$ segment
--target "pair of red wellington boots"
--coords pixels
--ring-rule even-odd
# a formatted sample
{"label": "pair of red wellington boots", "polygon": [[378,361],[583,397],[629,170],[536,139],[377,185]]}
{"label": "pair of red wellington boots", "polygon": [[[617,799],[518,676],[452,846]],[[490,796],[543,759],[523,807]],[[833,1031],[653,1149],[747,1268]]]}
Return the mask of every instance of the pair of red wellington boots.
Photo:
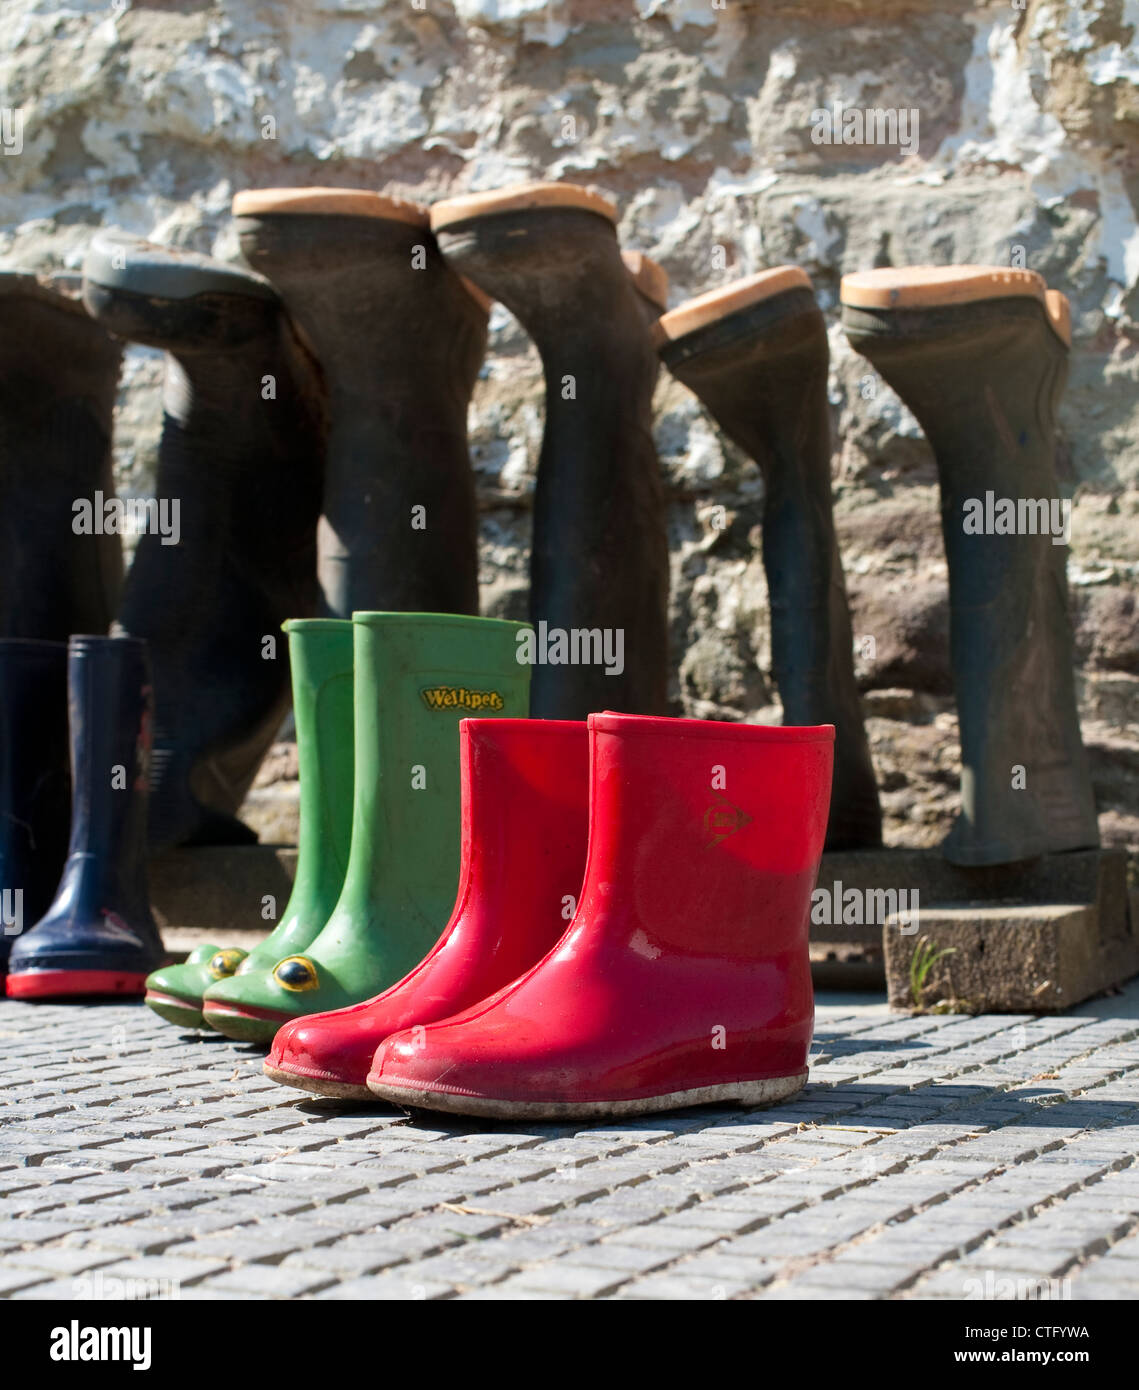
{"label": "pair of red wellington boots", "polygon": [[496,719],[461,722],[462,857],[458,901],[438,943],[415,971],[365,1004],[289,1022],[279,1030],[264,1069],[277,1081],[335,1096],[384,1099],[399,1105],[484,1117],[550,1119],[630,1115],[716,1101],[758,1106],[786,1098],[804,1085],[814,1016],[808,952],[809,908],[826,830],[832,768],[834,727],[769,727],[606,713],[578,722]]}

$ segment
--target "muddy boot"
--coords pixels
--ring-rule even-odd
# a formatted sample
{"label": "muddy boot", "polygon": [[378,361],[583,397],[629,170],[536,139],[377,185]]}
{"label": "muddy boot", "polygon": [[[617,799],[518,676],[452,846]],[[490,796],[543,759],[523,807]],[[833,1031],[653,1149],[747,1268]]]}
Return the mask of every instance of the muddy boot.
{"label": "muddy boot", "polygon": [[356,609],[478,613],[477,510],[467,439],[467,409],[486,346],[487,305],[443,262],[429,227],[426,209],[362,190],[313,189],[252,190],[237,194],[232,205],[243,254],[251,266],[272,280],[316,351],[326,375],[330,406],[330,432],[319,546],[319,573],[326,615],[348,619]]}
{"label": "muddy boot", "polygon": [[62,643],[0,638],[0,977],[6,972],[10,948],[24,928],[39,920],[51,903],[67,853],[70,819],[70,786],[67,696],[67,646]]}
{"label": "muddy boot", "polygon": [[16,941],[10,955],[7,992],[11,998],[40,999],[142,993],[146,975],[160,963],[165,952],[149,906],[146,870],[147,844],[146,822],[152,702],[146,645],[136,639],[73,635],[68,645],[68,698],[73,784],[69,852],[54,900],[44,916]]}
{"label": "muddy boot", "polygon": [[[91,523],[97,496],[114,497],[111,461],[112,418],[121,359],[121,346],[83,310],[78,277],[61,274],[42,278],[16,270],[0,273],[0,636],[65,641],[73,631],[106,632],[114,614],[122,578],[121,540]],[[76,504],[85,501],[92,505],[85,515],[78,515]]]}
{"label": "muddy boot", "polygon": [[125,589],[116,630],[148,640],[154,673],[156,712],[151,828],[151,846],[250,842],[257,838],[235,815],[289,705],[289,675],[279,631],[286,617],[310,615],[316,608],[315,535],[320,503],[323,418],[318,373],[271,285],[243,269],[118,235],[97,237],[84,266],[84,297],[90,312],[118,336],[167,350],[163,425],[155,492]]}
{"label": "muddy boot", "polygon": [[854,673],[851,624],[832,512],[830,465],[831,449],[827,380],[829,358],[825,324],[806,274],[794,266],[769,270],[690,301],[660,319],[657,334],[661,355],[669,370],[697,395],[724,432],[759,464],[764,478],[763,557],[769,591],[773,669],[787,725],[834,724],[837,731],[827,849],[847,849],[881,844],[881,817],[876,786]]}
{"label": "muddy boot", "polygon": [[[652,434],[651,402],[659,368],[648,325],[652,304],[622,261],[615,230],[615,208],[604,198],[572,185],[538,183],[448,200],[432,207],[432,224],[448,262],[516,316],[539,348],[546,382],[546,419],[534,498],[530,608],[538,633],[531,710],[537,718],[582,719],[598,708],[657,714],[666,708],[668,560],[663,492]],[[607,652],[597,649],[603,634],[611,644]],[[579,634],[596,631],[588,646]]]}
{"label": "muddy boot", "polygon": [[1067,302],[1033,272],[968,266],[886,269],[849,275],[842,281],[843,323],[852,345],[866,356],[916,415],[937,457],[951,603],[950,636],[962,755],[962,810],[942,849],[947,860],[962,865],[995,865],[1099,844],[1095,807],[1078,721],[1073,675],[1073,641],[1067,605],[1065,515],[1054,466],[1055,415],[1066,378],[1069,340]]}

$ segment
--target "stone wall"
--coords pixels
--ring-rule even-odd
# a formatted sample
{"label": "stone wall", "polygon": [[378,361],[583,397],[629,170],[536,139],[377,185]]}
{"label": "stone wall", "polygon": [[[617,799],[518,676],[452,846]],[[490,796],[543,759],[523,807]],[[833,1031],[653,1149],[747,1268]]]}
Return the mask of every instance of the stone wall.
{"label": "stone wall", "polygon": [[[265,0],[5,0],[0,18],[0,104],[9,120],[0,165],[0,260],[15,265],[78,264],[93,229],[106,223],[225,257],[236,253],[226,218],[232,191],[250,185],[322,183],[364,186],[424,199],[541,176],[594,184],[620,202],[623,243],[654,255],[672,275],[673,300],[789,260],[808,269],[831,323],[835,495],[857,634],[875,638],[876,655],[859,668],[893,843],[935,843],[954,807],[958,752],[946,649],[946,576],[931,455],[911,415],[848,347],[833,315],[842,273],[875,265],[977,261],[1035,267],[1072,299],[1076,351],[1062,421],[1062,474],[1075,499],[1070,567],[1082,703],[1107,839],[1139,846],[1139,0],[1026,0],[994,4],[916,0],[559,0],[321,0],[272,4]],[[661,378],[656,436],[671,491],[675,712],[736,719],[776,718],[758,532],[764,498],[755,466],[724,442],[683,387]],[[543,414],[538,360],[516,323],[499,308],[471,426],[482,503],[484,611],[524,614],[528,511]],[[120,488],[144,492],[151,480],[158,421],[156,355],[132,350],[125,373],[116,447]],[[917,113],[899,144],[825,145],[811,140],[813,113],[836,103]],[[726,508],[727,529],[711,526],[712,507]]]}

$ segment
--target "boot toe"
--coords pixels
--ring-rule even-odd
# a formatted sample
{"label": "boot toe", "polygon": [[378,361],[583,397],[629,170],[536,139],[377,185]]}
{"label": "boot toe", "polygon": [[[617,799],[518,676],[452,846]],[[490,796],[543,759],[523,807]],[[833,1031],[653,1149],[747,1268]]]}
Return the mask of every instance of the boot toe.
{"label": "boot toe", "polygon": [[218,981],[206,990],[203,999],[203,1016],[209,1025],[226,1036],[243,1041],[271,1042],[281,1025],[287,1023],[303,1012],[295,1006],[295,997],[277,983],[272,972],[251,972]]}
{"label": "boot toe", "polygon": [[366,1079],[378,1039],[373,1030],[355,1018],[358,1008],[303,1017],[285,1024],[278,1030],[265,1065],[268,1074],[280,1073],[303,1088],[337,1094],[359,1094],[363,1099],[368,1097]]}
{"label": "boot toe", "polygon": [[53,994],[143,994],[147,976],[158,967],[164,955],[155,931],[137,930],[110,914],[92,921],[42,921],[14,944],[9,961],[7,993],[13,997],[46,997]]}

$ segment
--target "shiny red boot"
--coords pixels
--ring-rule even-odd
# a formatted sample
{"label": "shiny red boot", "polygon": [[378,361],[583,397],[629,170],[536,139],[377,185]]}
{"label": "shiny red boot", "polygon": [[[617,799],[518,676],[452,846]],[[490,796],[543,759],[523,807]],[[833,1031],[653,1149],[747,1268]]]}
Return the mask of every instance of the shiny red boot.
{"label": "shiny red boot", "polygon": [[591,762],[589,854],[578,911],[563,940],[525,976],[462,1015],[391,1037],[378,1048],[367,1083],[371,1092],[392,1103],[476,1116],[535,1119],[633,1115],[712,1101],[758,1106],[788,1097],[805,1084],[814,1010],[808,955],[808,911],[825,835],[832,768],[834,726],[778,728],[605,713],[589,717]]}
{"label": "shiny red boot", "polygon": [[462,840],[460,882],[454,911],[436,946],[410,974],[377,997],[359,1005],[302,1018],[281,1027],[263,1069],[274,1081],[338,1097],[372,1099],[365,1083],[376,1047],[390,1034],[434,1022],[472,1006],[516,979],[544,956],[565,932],[581,890],[587,845],[589,754],[585,722],[508,719],[468,719],[460,722]]}

